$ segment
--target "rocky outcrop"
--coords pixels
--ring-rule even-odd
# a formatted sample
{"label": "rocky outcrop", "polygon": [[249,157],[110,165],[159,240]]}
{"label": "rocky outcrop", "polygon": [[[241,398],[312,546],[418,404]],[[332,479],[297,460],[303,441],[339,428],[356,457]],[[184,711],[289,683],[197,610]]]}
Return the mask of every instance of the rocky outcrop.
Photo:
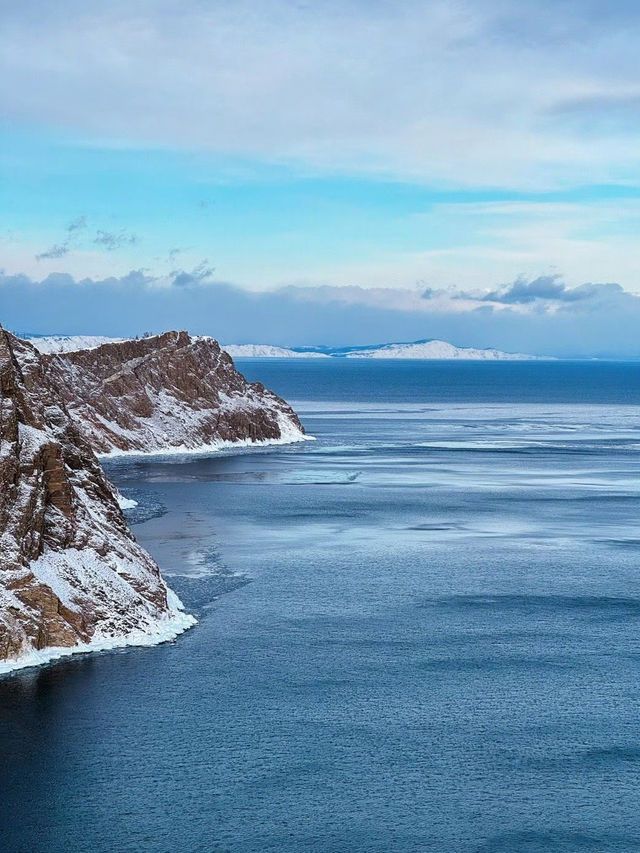
{"label": "rocky outcrop", "polygon": [[244,444],[296,441],[305,437],[301,423],[286,402],[257,383],[248,383],[213,339],[191,337],[185,332],[169,332],[159,336],[105,344],[89,350],[42,355],[31,345],[0,329],[0,672],[50,659],[66,652],[168,640],[195,622],[181,610],[180,602],[166,586],[153,559],[135,541],[118,506],[117,495],[103,473],[95,454],[178,450]]}
{"label": "rocky outcrop", "polygon": [[[51,376],[51,365],[29,344],[0,329],[0,670],[38,662],[72,648],[95,648],[170,638],[194,622],[180,610],[178,600],[167,588],[153,559],[136,543],[117,504],[115,493],[102,471],[84,431],[71,418],[64,399],[76,401],[74,395],[60,393],[64,369],[60,364]],[[125,390],[126,377],[118,378],[115,371],[105,377],[101,387]],[[67,376],[80,376],[80,368],[74,363]],[[129,351],[141,353],[136,358],[144,359],[144,344]],[[104,440],[95,442],[102,448],[109,446]],[[128,369],[136,370],[127,358]],[[111,365],[122,364],[115,357]]]}
{"label": "rocky outcrop", "polygon": [[50,379],[80,429],[97,453],[143,452],[223,446],[227,443],[246,444],[296,441],[304,438],[304,430],[295,413],[287,403],[258,383],[248,383],[236,369],[230,356],[212,338],[193,338],[186,332],[171,331],[158,336],[105,344],[94,348],[43,356]]}

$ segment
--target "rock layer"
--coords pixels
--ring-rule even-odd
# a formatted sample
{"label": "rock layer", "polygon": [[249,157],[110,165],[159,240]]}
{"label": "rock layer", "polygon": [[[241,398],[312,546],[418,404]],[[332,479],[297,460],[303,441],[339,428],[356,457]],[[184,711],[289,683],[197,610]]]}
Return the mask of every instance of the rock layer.
{"label": "rock layer", "polygon": [[106,454],[125,451],[156,452],[179,448],[192,449],[229,442],[250,443],[301,440],[305,432],[295,413],[287,403],[258,383],[248,383],[236,369],[230,356],[212,338],[191,338],[187,332],[175,331],[152,337],[106,344],[90,349],[43,356],[50,379],[81,430],[97,453]]}
{"label": "rock layer", "polygon": [[44,649],[106,644],[137,634],[157,635],[166,639],[194,622],[179,610],[179,602],[167,588],[153,559],[136,543],[119,508],[114,490],[107,480],[82,429],[71,418],[59,391],[59,375],[52,376],[44,358],[29,344],[0,329],[0,661],[28,664]]}

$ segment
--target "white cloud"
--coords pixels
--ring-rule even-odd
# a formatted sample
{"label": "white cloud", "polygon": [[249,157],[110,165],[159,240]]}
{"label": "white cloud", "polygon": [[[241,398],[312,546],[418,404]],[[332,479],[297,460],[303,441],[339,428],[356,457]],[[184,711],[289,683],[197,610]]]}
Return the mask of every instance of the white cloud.
{"label": "white cloud", "polygon": [[[85,136],[144,145],[177,145],[298,163],[305,168],[370,172],[471,185],[534,186],[623,180],[636,173],[640,158],[638,111],[623,108],[640,95],[640,73],[637,61],[638,8],[621,0],[559,0],[551,5],[527,0],[429,0],[308,3],[291,0],[223,0],[211,4],[192,0],[115,0],[111,3],[26,0],[3,9],[3,37],[0,47],[0,102],[3,114],[13,120],[45,122]],[[622,112],[625,120],[605,120]]]}

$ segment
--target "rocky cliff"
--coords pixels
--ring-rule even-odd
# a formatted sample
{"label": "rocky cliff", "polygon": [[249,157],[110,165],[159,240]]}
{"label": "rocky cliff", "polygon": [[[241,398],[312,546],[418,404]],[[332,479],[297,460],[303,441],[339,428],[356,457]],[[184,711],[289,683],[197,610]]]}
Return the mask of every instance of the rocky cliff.
{"label": "rocky cliff", "polygon": [[[132,388],[131,374],[151,368],[144,364],[153,345],[148,342],[133,344],[129,349],[106,358],[98,381],[98,363],[82,382],[82,366],[72,360],[66,364],[47,364],[32,346],[0,329],[0,671],[49,659],[67,651],[156,642],[177,635],[194,621],[181,611],[176,597],[168,590],[153,559],[135,542],[86,436],[93,437],[99,450],[125,445],[112,407],[131,400],[137,404],[130,421],[133,426],[152,412]],[[85,388],[101,388],[105,396],[113,387],[116,404],[106,400],[92,408],[67,388],[60,395],[62,377]],[[94,427],[84,428],[71,418],[64,399],[90,411]],[[170,379],[184,388],[190,381],[184,362]],[[178,348],[184,336],[174,335],[166,339]],[[100,427],[103,411],[112,416],[108,426]],[[138,429],[139,442],[147,434]]]}
{"label": "rocky cliff", "polygon": [[83,434],[98,454],[195,449],[233,444],[280,443],[305,439],[304,430],[295,413],[287,403],[258,383],[248,383],[236,369],[230,356],[212,338],[191,338],[187,332],[168,332],[158,336],[112,343],[75,352],[55,353],[43,356],[48,375]]}

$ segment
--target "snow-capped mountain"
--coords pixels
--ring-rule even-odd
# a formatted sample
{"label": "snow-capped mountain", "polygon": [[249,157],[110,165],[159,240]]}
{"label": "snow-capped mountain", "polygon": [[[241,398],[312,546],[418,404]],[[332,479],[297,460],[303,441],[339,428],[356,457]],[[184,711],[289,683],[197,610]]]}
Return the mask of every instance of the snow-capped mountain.
{"label": "snow-capped mountain", "polygon": [[284,348],[265,345],[228,345],[224,347],[234,358],[306,358],[329,357],[337,358],[422,359],[508,360],[534,359],[536,356],[505,352],[495,349],[478,349],[455,346],[447,342],[438,340],[423,340],[407,343],[394,343],[357,347],[345,347],[339,348],[317,347]]}
{"label": "snow-capped mountain", "polygon": [[328,353],[300,351],[293,349],[269,345],[251,344],[235,345],[224,345],[224,350],[230,354],[233,358],[324,358],[328,357]]}
{"label": "snow-capped mountain", "polygon": [[409,359],[442,360],[454,359],[467,360],[514,360],[533,359],[537,357],[515,353],[509,353],[494,349],[479,349],[455,346],[450,343],[439,340],[425,340],[409,343],[395,343],[363,348],[350,348],[342,353],[345,358]]}

